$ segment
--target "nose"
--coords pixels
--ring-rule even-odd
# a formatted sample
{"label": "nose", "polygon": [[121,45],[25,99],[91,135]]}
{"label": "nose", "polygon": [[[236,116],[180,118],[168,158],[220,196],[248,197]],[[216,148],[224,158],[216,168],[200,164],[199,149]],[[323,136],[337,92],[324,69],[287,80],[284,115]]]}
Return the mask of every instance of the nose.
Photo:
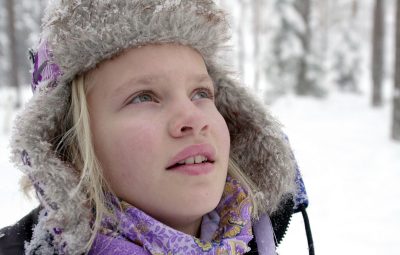
{"label": "nose", "polygon": [[184,103],[174,105],[176,106],[170,111],[172,111],[168,129],[171,136],[177,138],[192,135],[196,137],[206,135],[210,127],[208,119],[206,113],[198,106],[194,104],[192,100],[188,100]]}

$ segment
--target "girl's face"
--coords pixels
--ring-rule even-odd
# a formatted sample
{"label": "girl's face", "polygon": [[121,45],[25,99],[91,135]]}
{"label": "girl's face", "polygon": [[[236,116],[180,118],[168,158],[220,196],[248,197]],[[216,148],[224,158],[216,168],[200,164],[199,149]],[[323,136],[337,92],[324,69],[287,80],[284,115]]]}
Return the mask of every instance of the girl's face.
{"label": "girl's face", "polygon": [[[105,177],[113,190],[119,197],[173,228],[192,234],[197,230],[203,215],[213,210],[217,205],[221,197],[226,179],[230,146],[229,132],[225,121],[215,106],[213,98],[214,92],[213,84],[201,55],[190,47],[167,44],[165,45],[150,45],[129,50],[111,60],[105,61],[87,75],[87,95],[91,126],[96,154],[103,168]],[[208,163],[194,164],[190,160],[204,160],[204,156],[208,158]],[[187,158],[186,166],[169,167]]]}

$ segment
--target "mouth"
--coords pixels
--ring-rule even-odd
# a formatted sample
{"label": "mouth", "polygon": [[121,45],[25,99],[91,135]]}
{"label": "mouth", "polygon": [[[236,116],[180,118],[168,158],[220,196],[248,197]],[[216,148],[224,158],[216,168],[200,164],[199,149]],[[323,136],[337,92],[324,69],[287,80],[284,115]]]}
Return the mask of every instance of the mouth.
{"label": "mouth", "polygon": [[207,163],[214,163],[214,161],[210,160],[205,156],[201,155],[197,155],[195,156],[189,157],[166,168],[168,170],[172,170],[170,169],[176,168],[180,166],[191,165],[203,165]]}
{"label": "mouth", "polygon": [[194,145],[187,147],[180,152],[175,156],[172,159],[167,166],[166,170],[171,170],[180,168],[185,167],[193,167],[197,168],[202,166],[214,164],[215,160],[215,154],[216,154],[214,149],[211,145],[207,144],[197,144],[199,145]]}

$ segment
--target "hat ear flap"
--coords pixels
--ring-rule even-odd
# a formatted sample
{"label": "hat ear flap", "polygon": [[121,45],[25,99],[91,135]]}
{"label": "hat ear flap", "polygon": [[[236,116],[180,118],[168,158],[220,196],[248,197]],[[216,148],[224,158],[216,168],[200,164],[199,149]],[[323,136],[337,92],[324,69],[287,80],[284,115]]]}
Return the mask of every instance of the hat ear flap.
{"label": "hat ear flap", "polygon": [[255,99],[256,97],[242,87],[235,81],[226,75],[214,75],[216,88],[216,105],[219,111],[226,121],[231,137],[231,156],[236,162],[247,176],[256,184],[258,190],[254,191],[256,195],[256,201],[261,213],[271,213],[275,211],[284,195],[295,192],[295,162],[292,155],[291,150],[285,135],[281,129],[281,124],[273,117],[268,112],[262,104]]}
{"label": "hat ear flap", "polygon": [[[67,254],[75,254],[85,246],[90,237],[90,231],[91,209],[83,205],[86,201],[86,194],[71,195],[71,191],[75,189],[79,182],[79,177],[71,165],[63,161],[55,151],[56,143],[60,137],[60,126],[68,109],[71,86],[63,85],[48,91],[44,90],[37,91],[29,102],[25,105],[25,110],[20,113],[14,123],[14,131],[12,135],[12,158],[18,168],[27,175],[35,188],[38,198],[46,213],[39,217],[39,222],[34,229],[32,239],[26,247],[27,251],[43,251],[43,254],[55,254],[53,250],[63,246],[63,240],[57,230],[61,226],[63,234],[67,236],[77,236],[81,237],[69,240]],[[48,79],[39,83],[39,88],[45,88],[48,83]],[[52,245],[47,245],[49,238],[53,238]],[[26,252],[30,255],[35,252]]]}

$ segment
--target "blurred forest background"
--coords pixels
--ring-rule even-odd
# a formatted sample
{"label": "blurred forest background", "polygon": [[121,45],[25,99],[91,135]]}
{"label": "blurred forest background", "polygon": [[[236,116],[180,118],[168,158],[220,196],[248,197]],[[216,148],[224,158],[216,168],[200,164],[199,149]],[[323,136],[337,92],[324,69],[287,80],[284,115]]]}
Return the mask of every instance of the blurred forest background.
{"label": "blurred forest background", "polygon": [[[239,71],[238,77],[284,125],[303,175],[310,200],[309,212],[317,254],[359,254],[370,255],[381,254],[398,255],[400,248],[398,234],[400,227],[400,205],[398,201],[400,192],[400,0],[217,0],[228,11],[233,35],[227,64]],[[0,0],[0,205],[6,205],[6,209],[0,211],[0,228],[15,222],[37,205],[36,201],[27,202],[19,191],[18,180],[22,174],[9,162],[8,142],[13,129],[11,122],[23,105],[32,95],[30,88],[30,65],[28,49],[38,43],[41,19],[47,0]],[[291,225],[283,243],[279,248],[279,254],[308,254],[303,222],[300,217],[293,216]]]}
{"label": "blurred forest background", "polygon": [[[325,98],[333,88],[348,93],[370,93],[371,107],[380,107],[383,103],[384,79],[392,79],[391,93],[393,108],[392,129],[389,134],[393,139],[400,140],[400,60],[396,60],[395,50],[396,18],[396,0],[234,0],[218,0],[219,4],[226,8],[231,14],[231,21],[234,34],[232,41],[235,50],[232,61],[240,72],[243,82],[254,89],[266,104],[271,104],[280,97],[289,93],[297,95]],[[0,9],[0,86],[14,88],[17,95],[14,99],[15,108],[21,105],[21,87],[26,87],[30,79],[28,53],[28,48],[37,43],[39,36],[41,18],[43,14],[46,0],[1,0]],[[368,83],[371,88],[365,91],[365,80],[361,77],[370,77]],[[387,42],[384,38],[389,38],[394,42]],[[400,44],[400,37],[397,41],[397,48]],[[388,32],[393,36],[387,36]]]}

